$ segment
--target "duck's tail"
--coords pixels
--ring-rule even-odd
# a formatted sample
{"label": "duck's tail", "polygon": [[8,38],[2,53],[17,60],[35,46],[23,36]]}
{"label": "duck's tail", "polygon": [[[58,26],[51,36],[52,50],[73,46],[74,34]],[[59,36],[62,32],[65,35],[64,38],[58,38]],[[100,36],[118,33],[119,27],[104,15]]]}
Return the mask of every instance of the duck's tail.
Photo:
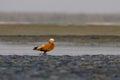
{"label": "duck's tail", "polygon": [[38,47],[34,47],[33,50],[36,50],[37,48]]}

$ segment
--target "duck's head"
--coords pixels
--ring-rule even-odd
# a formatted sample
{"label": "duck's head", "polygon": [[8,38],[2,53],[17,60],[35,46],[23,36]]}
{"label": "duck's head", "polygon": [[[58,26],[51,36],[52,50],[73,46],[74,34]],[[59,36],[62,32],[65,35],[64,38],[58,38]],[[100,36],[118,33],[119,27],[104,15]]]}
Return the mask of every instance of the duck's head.
{"label": "duck's head", "polygon": [[54,38],[50,38],[49,41],[49,43],[54,43],[55,42]]}

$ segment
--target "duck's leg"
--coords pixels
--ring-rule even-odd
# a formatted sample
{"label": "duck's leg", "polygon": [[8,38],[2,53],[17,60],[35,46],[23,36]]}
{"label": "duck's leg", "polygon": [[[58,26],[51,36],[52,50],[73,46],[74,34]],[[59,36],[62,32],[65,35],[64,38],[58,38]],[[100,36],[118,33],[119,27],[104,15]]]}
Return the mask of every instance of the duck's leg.
{"label": "duck's leg", "polygon": [[48,55],[46,53],[46,51],[44,51],[43,56],[44,56]]}

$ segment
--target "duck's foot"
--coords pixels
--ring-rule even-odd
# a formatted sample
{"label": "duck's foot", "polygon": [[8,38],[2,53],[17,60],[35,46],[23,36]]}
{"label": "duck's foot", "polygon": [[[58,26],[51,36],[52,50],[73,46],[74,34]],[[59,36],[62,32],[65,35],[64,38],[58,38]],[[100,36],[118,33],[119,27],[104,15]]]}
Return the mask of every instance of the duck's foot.
{"label": "duck's foot", "polygon": [[47,56],[46,52],[42,53],[40,53],[39,56]]}

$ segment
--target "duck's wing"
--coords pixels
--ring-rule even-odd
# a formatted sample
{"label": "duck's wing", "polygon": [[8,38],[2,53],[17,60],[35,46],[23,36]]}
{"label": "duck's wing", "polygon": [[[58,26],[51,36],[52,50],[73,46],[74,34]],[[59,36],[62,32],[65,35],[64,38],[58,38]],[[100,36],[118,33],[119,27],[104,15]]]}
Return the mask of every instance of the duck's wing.
{"label": "duck's wing", "polygon": [[43,44],[39,46],[38,45],[37,50],[40,50],[44,48],[46,44]]}
{"label": "duck's wing", "polygon": [[54,44],[53,44],[47,43],[49,44],[43,44],[37,47],[37,50],[44,51],[49,51],[53,49],[54,48]]}

